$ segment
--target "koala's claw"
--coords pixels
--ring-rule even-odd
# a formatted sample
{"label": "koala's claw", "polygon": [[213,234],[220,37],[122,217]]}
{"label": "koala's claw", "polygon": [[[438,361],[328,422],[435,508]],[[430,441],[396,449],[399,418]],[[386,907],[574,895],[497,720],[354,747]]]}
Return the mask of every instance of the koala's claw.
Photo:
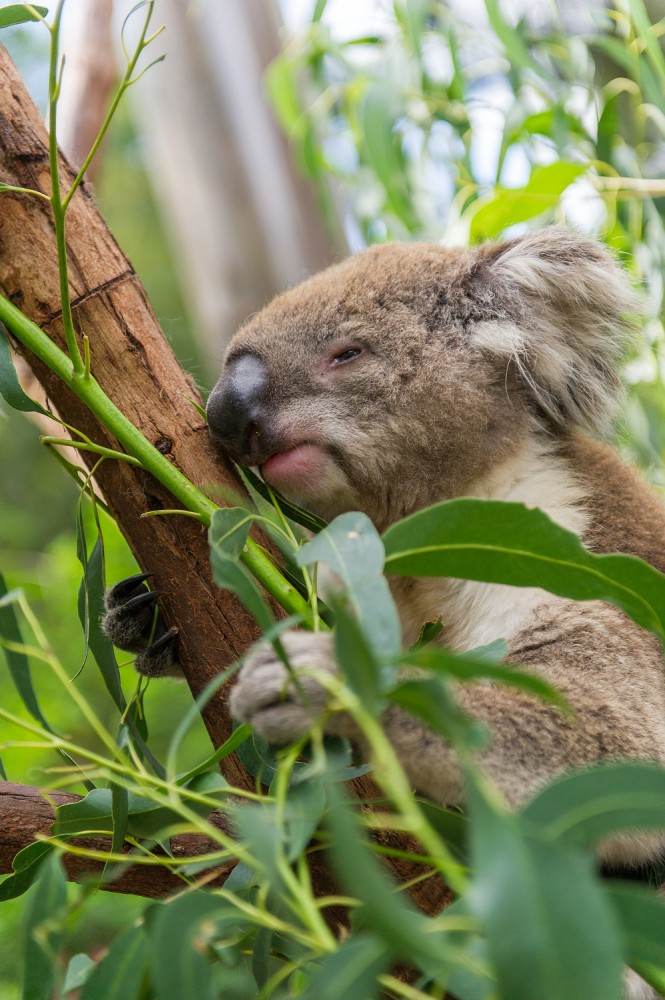
{"label": "koala's claw", "polygon": [[177,627],[172,627],[160,635],[149,647],[137,655],[135,662],[135,668],[142,676],[151,677],[157,677],[172,674],[177,661],[176,650],[178,631]]}
{"label": "koala's claw", "polygon": [[105,611],[101,624],[105,635],[120,649],[138,654],[135,663],[136,670],[144,676],[152,677],[177,673],[176,640],[177,628],[167,629],[157,607],[157,601],[162,592],[147,589],[146,582],[153,574],[141,573],[120,582],[105,592]]}

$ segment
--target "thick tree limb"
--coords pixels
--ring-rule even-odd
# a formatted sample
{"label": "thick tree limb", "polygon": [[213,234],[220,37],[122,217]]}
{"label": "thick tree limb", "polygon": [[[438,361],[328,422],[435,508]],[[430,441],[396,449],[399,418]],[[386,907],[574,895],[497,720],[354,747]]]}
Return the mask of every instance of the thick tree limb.
{"label": "thick tree limb", "polygon": [[[93,372],[105,391],[160,451],[167,455],[189,478],[204,488],[240,489],[232,473],[215,452],[199,415],[189,401],[199,395],[166,343],[137,276],[107,230],[85,187],[74,196],[68,215],[68,251],[75,323],[90,338]],[[155,574],[155,585],[163,592],[162,605],[166,620],[180,627],[179,653],[183,671],[195,695],[218,671],[238,657],[257,636],[256,624],[230,593],[216,589],[211,580],[205,531],[192,519],[177,516],[140,519],[145,510],[174,507],[174,501],[153,478],[124,463],[107,461],[97,471],[99,485],[141,566]],[[0,212],[0,286],[5,294],[63,347],[58,276],[50,205],[30,195],[3,194]],[[0,179],[10,184],[50,192],[46,135],[41,121],[4,49],[0,53]],[[30,357],[30,363],[60,416],[98,443],[118,447],[81,402],[45,367]],[[219,745],[230,733],[230,721],[222,693],[203,712],[214,745]],[[243,769],[229,759],[227,778],[246,787],[251,784]],[[63,162],[62,173],[67,182],[74,178],[71,169]],[[83,461],[94,462],[96,456],[82,455]]]}
{"label": "thick tree limb", "polygon": [[[80,796],[54,791],[46,792],[41,789],[21,784],[1,782],[0,790],[0,875],[12,872],[12,860],[16,853],[33,842],[38,835],[48,836],[55,818],[54,807],[78,801]],[[134,894],[151,898],[165,897],[183,889],[186,883],[164,866],[150,866],[134,865],[114,880],[102,883],[99,888],[114,892]],[[170,838],[172,853],[177,859],[191,858],[218,850],[220,845],[202,836],[193,834],[184,834]],[[99,875],[105,866],[103,862],[65,853],[62,861],[70,881],[80,881],[89,876]],[[77,846],[92,850],[108,852],[111,848],[110,837],[77,837],[70,842]],[[231,860],[220,864],[208,885],[221,885],[237,861]],[[208,818],[228,834],[224,819],[219,813]],[[125,853],[129,854],[130,848],[126,847]]]}
{"label": "thick tree limb", "polygon": [[[238,489],[234,476],[213,448],[204,425],[189,401],[199,395],[166,343],[137,276],[104,225],[85,186],[72,199],[68,216],[68,251],[75,323],[89,337],[94,375],[110,398],[186,476],[214,497],[219,486]],[[205,531],[189,517],[140,518],[146,510],[173,507],[174,501],[152,477],[125,463],[105,461],[95,476],[142,568],[155,574],[155,584],[164,595],[160,600],[167,622],[180,629],[180,662],[193,694],[198,694],[212,677],[241,654],[257,636],[255,623],[230,593],[219,590],[212,584]],[[63,346],[55,244],[50,206],[42,199],[5,193],[0,196],[0,290]],[[0,181],[49,192],[47,137],[40,119],[4,49],[0,48]],[[29,362],[61,417],[102,445],[116,445],[79,400],[46,367],[29,358]],[[230,733],[230,719],[223,690],[203,710],[204,719],[214,745],[219,746]],[[439,912],[447,894],[439,879],[429,878],[414,885],[412,896],[427,913]],[[246,789],[254,784],[233,755],[222,763],[229,782]],[[317,892],[331,891],[330,876],[316,855],[313,863]],[[353,782],[358,797],[373,799],[381,795],[366,776]],[[390,864],[398,878],[409,879],[423,871],[404,860]],[[62,175],[69,181],[74,174],[63,160]]]}

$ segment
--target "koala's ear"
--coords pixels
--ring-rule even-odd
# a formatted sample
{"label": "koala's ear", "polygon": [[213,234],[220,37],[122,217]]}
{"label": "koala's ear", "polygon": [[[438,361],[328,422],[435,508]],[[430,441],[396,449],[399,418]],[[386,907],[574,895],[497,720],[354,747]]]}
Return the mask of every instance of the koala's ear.
{"label": "koala's ear", "polygon": [[492,313],[498,318],[477,323],[470,334],[475,344],[507,361],[512,360],[522,380],[541,409],[560,425],[574,423],[602,433],[612,418],[619,389],[616,367],[626,336],[642,306],[627,276],[608,250],[569,229],[554,227],[503,244],[481,247],[474,281],[476,295],[493,305]]}

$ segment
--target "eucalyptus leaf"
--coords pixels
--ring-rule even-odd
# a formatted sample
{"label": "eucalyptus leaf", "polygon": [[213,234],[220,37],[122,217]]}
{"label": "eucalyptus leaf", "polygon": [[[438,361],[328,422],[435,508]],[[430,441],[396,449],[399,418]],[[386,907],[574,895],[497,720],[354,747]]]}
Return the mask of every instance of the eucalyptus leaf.
{"label": "eucalyptus leaf", "polygon": [[384,535],[387,573],[418,576],[446,576],[526,587],[538,587],[561,596],[577,600],[605,600],[618,606],[637,623],[663,638],[665,634],[665,577],[651,566],[634,556],[615,554],[595,554],[584,548],[577,536],[555,523],[541,510],[528,508],[518,503],[463,498],[438,504],[420,511],[392,526]]}
{"label": "eucalyptus leaf", "polygon": [[633,967],[643,964],[659,967],[665,974],[665,902],[654,891],[633,883],[616,882],[606,883],[605,889],[620,920],[624,944],[623,954],[626,962]]}
{"label": "eucalyptus leaf", "polygon": [[[25,412],[35,412],[51,417],[46,409],[26,395],[20,384],[11,356],[7,331],[4,325],[0,323],[0,394],[13,409]],[[4,26],[2,22],[3,12],[12,8],[0,8],[0,28]],[[17,8],[22,5],[12,5]],[[27,20],[35,18],[24,18]]]}
{"label": "eucalyptus leaf", "polygon": [[621,763],[606,763],[559,778],[541,791],[522,809],[523,821],[538,829],[540,835],[570,845],[591,846],[604,837],[626,830],[642,828],[655,830],[665,828],[665,769],[649,763],[625,762]]}
{"label": "eucalyptus leaf", "polygon": [[113,942],[108,952],[101,960],[89,976],[82,991],[81,1000],[138,1000],[142,997],[148,956],[148,945],[144,928],[140,925],[130,927]]}
{"label": "eucalyptus leaf", "polygon": [[224,507],[214,510],[211,520],[210,534],[211,544],[215,546],[215,550],[228,556],[232,559],[237,560],[241,554],[254,519],[254,514],[240,507]]}
{"label": "eucalyptus leaf", "polygon": [[303,995],[303,1000],[373,1000],[382,995],[379,977],[391,963],[391,954],[379,937],[371,934],[360,932],[342,942],[334,952],[324,958]]}
{"label": "eucalyptus leaf", "polygon": [[380,536],[367,516],[359,511],[341,514],[300,550],[296,558],[299,566],[323,561],[341,579],[347,596],[353,605],[364,633],[377,655],[389,655],[400,649],[400,626],[397,611],[386,580],[383,576],[384,552]]}
{"label": "eucalyptus leaf", "polygon": [[42,841],[38,841],[30,844],[18,852],[13,859],[12,865],[14,873],[3,879],[0,885],[0,902],[19,897],[30,888],[39,874],[42,864],[53,851],[53,845]]}
{"label": "eucalyptus leaf", "polygon": [[29,897],[25,913],[26,942],[24,954],[23,1000],[52,1000],[57,977],[59,953],[64,933],[64,919],[67,900],[66,879],[60,856],[55,850],[47,856],[41,865],[37,879]]}
{"label": "eucalyptus leaf", "polygon": [[[32,682],[30,664],[27,654],[17,649],[12,649],[5,646],[0,642],[0,647],[5,657],[11,678],[24,706],[33,718],[52,734],[54,731],[43,715],[36,696]],[[4,601],[0,600],[0,640],[21,645],[23,641],[17,617],[11,600]],[[4,576],[0,572],[0,598],[10,595]]]}
{"label": "eucalyptus leaf", "polygon": [[444,935],[433,931],[426,917],[414,909],[408,901],[391,882],[372,854],[349,804],[335,784],[328,787],[330,805],[326,823],[331,839],[330,851],[334,867],[347,891],[361,901],[362,909],[355,919],[381,939],[395,958],[400,958],[416,966],[435,978],[443,976],[449,971],[451,959],[449,946]]}
{"label": "eucalyptus leaf", "polygon": [[508,664],[495,665],[491,658],[493,652],[500,652],[506,648],[506,643],[500,640],[497,644],[492,644],[492,650],[488,647],[462,654],[456,654],[440,647],[431,646],[407,652],[400,658],[403,664],[435,671],[461,682],[472,682],[480,680],[491,680],[521,689],[556,704],[563,710],[567,710],[566,700],[554,687],[535,674],[530,674]]}
{"label": "eucalyptus leaf", "polygon": [[498,237],[506,228],[535,217],[556,206],[565,190],[587,170],[586,164],[568,163],[557,161],[557,163],[534,167],[529,183],[523,188],[512,189],[498,188],[489,196],[479,199],[471,208],[470,236],[473,242]]}
{"label": "eucalyptus leaf", "polygon": [[36,5],[29,5],[31,9],[25,4],[11,4],[0,8],[0,29],[3,28],[16,25],[27,22],[39,21],[48,14],[48,8]]}
{"label": "eucalyptus leaf", "polygon": [[264,633],[274,624],[273,616],[259,586],[244,565],[224,549],[226,537],[223,530],[219,535],[215,526],[211,524],[209,535],[211,562],[214,579],[217,585],[234,593],[245,607],[253,614]]}
{"label": "eucalyptus leaf", "polygon": [[324,519],[301,507],[289,500],[273,487],[270,487],[249,468],[239,467],[243,477],[263,499],[272,504],[273,496],[286,517],[315,534],[326,527],[327,523]]}
{"label": "eucalyptus leaf", "polygon": [[440,677],[406,679],[389,692],[388,697],[390,701],[423,720],[429,729],[442,736],[454,746],[464,746],[470,749],[480,749],[488,743],[488,735],[483,726],[468,716],[457,706],[448,689],[444,678]]}
{"label": "eucalyptus leaf", "polygon": [[199,890],[191,892],[176,899],[153,907],[148,925],[150,949],[151,980],[156,1000],[182,1000],[189,997],[198,1000],[214,1000],[210,960],[207,954],[206,940],[213,938],[220,926],[242,928],[248,919],[236,908],[223,899]]}
{"label": "eucalyptus leaf", "polygon": [[91,650],[101,674],[107,690],[119,711],[123,712],[126,707],[126,700],[122,688],[119,669],[112,643],[104,633],[101,627],[101,622],[104,612],[105,576],[103,538],[98,522],[95,526],[97,533],[92,549],[89,554],[83,517],[84,494],[81,494],[77,507],[76,527],[77,531],[77,554],[83,573],[78,599],[78,613],[84,632],[86,648]]}
{"label": "eucalyptus leaf", "polygon": [[468,799],[470,811],[473,884],[465,898],[471,913],[479,919],[488,943],[488,952],[499,982],[499,995],[516,1000],[533,1000],[535,983],[539,1000],[622,1000],[620,931],[613,909],[594,872],[592,856],[531,835],[516,816],[506,813],[493,802],[471,774],[467,774]]}
{"label": "eucalyptus leaf", "polygon": [[91,972],[95,967],[93,960],[85,953],[78,953],[71,958],[68,964],[65,976],[65,980],[63,989],[65,993],[80,989],[86,982]]}

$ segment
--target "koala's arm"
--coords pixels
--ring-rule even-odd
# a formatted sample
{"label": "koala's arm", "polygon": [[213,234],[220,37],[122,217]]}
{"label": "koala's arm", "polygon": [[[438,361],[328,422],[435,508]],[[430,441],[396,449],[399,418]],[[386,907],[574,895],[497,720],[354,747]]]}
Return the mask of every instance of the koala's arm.
{"label": "koala's arm", "polygon": [[[487,726],[492,741],[478,759],[512,806],[518,806],[554,777],[575,768],[611,759],[665,759],[665,689],[658,641],[627,620],[617,609],[601,604],[562,603],[556,614],[521,632],[511,644],[507,660],[543,677],[565,695],[575,715],[568,719],[557,707],[532,695],[501,684],[476,683],[458,686],[457,699],[463,710]],[[247,660],[231,697],[232,713],[250,723],[270,743],[281,744],[303,735],[317,718],[325,718],[325,730],[363,742],[351,720],[343,714],[325,716],[327,693],[308,673],[308,668],[336,671],[330,634],[288,633],[283,639],[303,689],[299,692],[270,648],[263,647]],[[463,782],[454,751],[422,722],[394,705],[382,716],[385,730],[415,788],[437,801],[448,805],[464,802]]]}

